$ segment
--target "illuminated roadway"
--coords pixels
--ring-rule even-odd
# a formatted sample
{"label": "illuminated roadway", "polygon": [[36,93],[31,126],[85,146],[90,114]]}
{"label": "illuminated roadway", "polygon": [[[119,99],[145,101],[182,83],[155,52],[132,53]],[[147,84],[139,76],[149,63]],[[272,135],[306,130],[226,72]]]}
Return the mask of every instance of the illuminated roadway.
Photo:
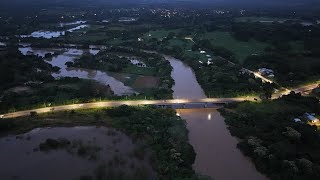
{"label": "illuminated roadway", "polygon": [[292,91],[296,93],[301,93],[303,95],[309,95],[312,90],[318,87],[319,87],[319,82],[315,82],[317,83],[310,84],[295,88],[296,89],[285,89],[280,91],[273,94],[272,99],[276,99],[284,95],[287,95]]}
{"label": "illuminated roadway", "polygon": [[207,98],[205,99],[183,99],[161,100],[146,100],[124,101],[105,101],[90,103],[89,103],[66,105],[50,107],[35,109],[31,110],[19,111],[11,113],[5,114],[0,115],[2,119],[3,118],[13,118],[25,116],[30,116],[31,112],[35,112],[39,114],[43,113],[52,112],[65,111],[69,110],[84,109],[100,108],[111,107],[115,107],[123,105],[137,106],[142,105],[175,105],[180,104],[184,105],[189,104],[203,104],[205,105],[209,103],[216,104],[224,104],[237,102],[250,101],[254,101],[255,98]]}
{"label": "illuminated roadway", "polygon": [[[206,105],[210,103],[213,104],[224,104],[237,102],[250,101],[255,101],[256,97],[248,97],[246,98],[216,98],[194,99],[182,99],[160,100],[143,100],[121,101],[104,101],[91,103],[75,104],[58,106],[42,108],[30,110],[20,111],[0,115],[0,118],[13,118],[25,116],[30,116],[31,112],[35,112],[39,114],[43,113],[63,111],[81,109],[103,108],[108,107],[115,107],[123,105],[137,106],[142,105],[159,105],[159,106],[163,105],[167,106],[174,105],[182,105],[197,104],[201,104]],[[272,99],[276,99],[282,96],[282,95],[286,95],[293,91],[297,93],[301,93],[304,95],[309,91],[317,87],[318,87],[318,83],[308,85],[304,86],[294,89],[290,90],[289,89],[285,89],[274,94],[273,95]]]}

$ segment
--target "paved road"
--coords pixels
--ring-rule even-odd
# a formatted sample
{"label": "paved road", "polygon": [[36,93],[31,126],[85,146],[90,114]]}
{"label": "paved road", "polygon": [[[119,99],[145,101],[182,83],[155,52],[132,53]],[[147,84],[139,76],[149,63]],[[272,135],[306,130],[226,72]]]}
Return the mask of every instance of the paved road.
{"label": "paved road", "polygon": [[[249,101],[254,101],[254,97],[249,97],[247,98],[217,98],[195,99],[186,99],[164,100],[148,100],[126,101],[107,101],[91,103],[77,104],[59,106],[43,108],[21,111],[5,114],[0,115],[1,118],[12,118],[30,115],[31,112],[36,112],[40,114],[42,113],[64,111],[78,109],[89,109],[93,108],[114,107],[125,105],[135,106],[142,105],[167,105],[182,104],[205,103],[227,103]],[[286,95],[293,91],[297,93],[304,93],[310,91],[318,86],[318,83],[308,85],[304,86],[294,89],[290,90],[286,89],[278,92],[273,95],[273,99],[279,98],[283,95]]]}
{"label": "paved road", "polygon": [[31,112],[37,112],[38,114],[50,112],[54,112],[70,110],[81,109],[103,108],[104,107],[115,107],[123,105],[137,106],[140,105],[166,105],[183,104],[204,103],[228,103],[248,101],[254,101],[254,100],[253,96],[249,98],[217,98],[195,99],[185,99],[163,100],[148,100],[126,101],[107,101],[91,103],[76,104],[59,106],[49,107],[30,110],[20,111],[12,113],[4,114],[0,115],[3,118],[13,118],[30,115]]}
{"label": "paved road", "polygon": [[303,95],[309,95],[311,91],[319,86],[319,82],[317,82],[315,83],[299,87],[292,89],[287,89],[274,93],[272,97],[274,99],[276,99],[284,95],[288,95],[291,91],[293,91],[297,93],[301,93]]}

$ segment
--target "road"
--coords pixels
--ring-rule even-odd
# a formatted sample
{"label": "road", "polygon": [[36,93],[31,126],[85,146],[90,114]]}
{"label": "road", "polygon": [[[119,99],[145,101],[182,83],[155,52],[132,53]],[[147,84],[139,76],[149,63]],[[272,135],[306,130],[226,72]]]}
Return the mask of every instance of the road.
{"label": "road", "polygon": [[182,99],[160,100],[148,100],[126,101],[106,101],[91,103],[76,104],[68,105],[58,106],[43,108],[29,110],[13,112],[13,113],[4,114],[0,115],[3,118],[13,118],[25,116],[29,116],[31,112],[35,112],[39,114],[43,113],[52,112],[65,111],[69,110],[84,109],[100,108],[109,107],[115,107],[123,105],[137,106],[140,105],[167,105],[182,104],[205,103],[230,103],[237,102],[250,101],[254,101],[254,98],[208,98],[204,99]]}
{"label": "road", "polygon": [[315,83],[306,85],[291,89],[285,89],[277,92],[273,94],[272,99],[276,99],[284,95],[288,95],[291,91],[294,91],[296,93],[301,93],[303,95],[309,95],[311,91],[319,86],[319,82],[317,82]]}
{"label": "road", "polygon": [[[194,99],[181,99],[159,100],[146,100],[124,101],[106,101],[91,103],[76,104],[68,105],[58,106],[43,108],[29,110],[13,112],[14,113],[1,114],[0,117],[3,118],[13,118],[25,116],[29,116],[31,112],[35,112],[39,114],[50,112],[55,112],[71,110],[82,109],[102,108],[107,107],[115,107],[123,105],[137,106],[142,105],[165,105],[186,104],[209,103],[216,103],[218,104],[248,101],[255,101],[255,97],[248,97],[246,98],[216,98]],[[286,89],[278,92],[273,95],[273,99],[275,99],[288,94],[292,91],[298,93],[302,93],[310,91],[318,86],[318,83],[308,85],[304,86],[294,89],[290,90]]]}

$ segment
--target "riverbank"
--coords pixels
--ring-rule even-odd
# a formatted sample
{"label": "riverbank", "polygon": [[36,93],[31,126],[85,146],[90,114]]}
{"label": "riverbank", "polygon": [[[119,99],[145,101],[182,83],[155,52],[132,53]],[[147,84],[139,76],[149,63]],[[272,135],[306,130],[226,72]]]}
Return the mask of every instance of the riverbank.
{"label": "riverbank", "polygon": [[306,179],[315,180],[320,178],[319,154],[320,138],[319,128],[304,116],[305,112],[319,114],[319,100],[311,97],[304,97],[299,94],[292,94],[284,96],[280,99],[258,103],[248,102],[239,104],[233,107],[231,111],[221,110],[221,112],[226,119],[226,122],[232,135],[240,139],[237,147],[241,150],[243,154],[251,158],[258,170],[266,175],[271,179],[282,179],[286,180],[297,179]]}

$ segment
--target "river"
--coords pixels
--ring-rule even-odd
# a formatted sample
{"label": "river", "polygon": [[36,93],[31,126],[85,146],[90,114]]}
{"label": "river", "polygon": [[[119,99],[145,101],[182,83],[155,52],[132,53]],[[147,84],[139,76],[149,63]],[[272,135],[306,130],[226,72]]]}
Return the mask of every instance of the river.
{"label": "river", "polygon": [[[193,166],[195,171],[200,174],[207,175],[217,180],[232,180],[236,179],[241,180],[265,180],[267,178],[258,172],[255,168],[253,163],[241,153],[239,149],[236,147],[238,142],[236,138],[231,136],[224,121],[224,119],[216,109],[210,108],[212,109],[191,109],[177,110],[177,112],[181,117],[187,121],[187,127],[189,131],[189,140],[194,149],[197,154],[195,162]],[[169,61],[173,68],[172,77],[175,81],[175,85],[173,87],[173,94],[174,98],[187,98],[191,99],[200,98],[207,98],[201,87],[198,83],[195,75],[192,69],[181,61],[169,56],[164,57]]]}
{"label": "river", "polygon": [[[194,165],[194,169],[197,173],[210,176],[217,180],[230,180],[234,179],[245,180],[265,180],[267,178],[258,172],[251,161],[243,155],[237,147],[238,140],[230,134],[224,121],[224,119],[215,108],[206,109],[177,110],[181,117],[186,119],[190,142],[194,148],[197,155]],[[76,77],[88,79],[93,79],[106,84],[109,84],[116,94],[124,94],[133,91],[132,88],[124,86],[123,84],[107,74],[99,71],[76,68],[67,68],[65,64],[66,62],[71,61],[83,53],[83,50],[71,49],[67,49],[61,54],[54,57],[48,62],[61,68],[60,72],[52,75],[57,78],[62,77]],[[192,69],[181,61],[169,56],[165,56],[173,68],[171,76],[175,80],[175,84],[173,87],[173,96],[175,99],[182,98],[194,99],[199,98],[206,98],[204,91],[198,83],[195,75]],[[45,51],[27,48],[20,48],[20,51],[25,54],[29,51],[42,56],[48,52],[54,53],[57,50]],[[92,54],[99,52],[97,51],[91,52]]]}

